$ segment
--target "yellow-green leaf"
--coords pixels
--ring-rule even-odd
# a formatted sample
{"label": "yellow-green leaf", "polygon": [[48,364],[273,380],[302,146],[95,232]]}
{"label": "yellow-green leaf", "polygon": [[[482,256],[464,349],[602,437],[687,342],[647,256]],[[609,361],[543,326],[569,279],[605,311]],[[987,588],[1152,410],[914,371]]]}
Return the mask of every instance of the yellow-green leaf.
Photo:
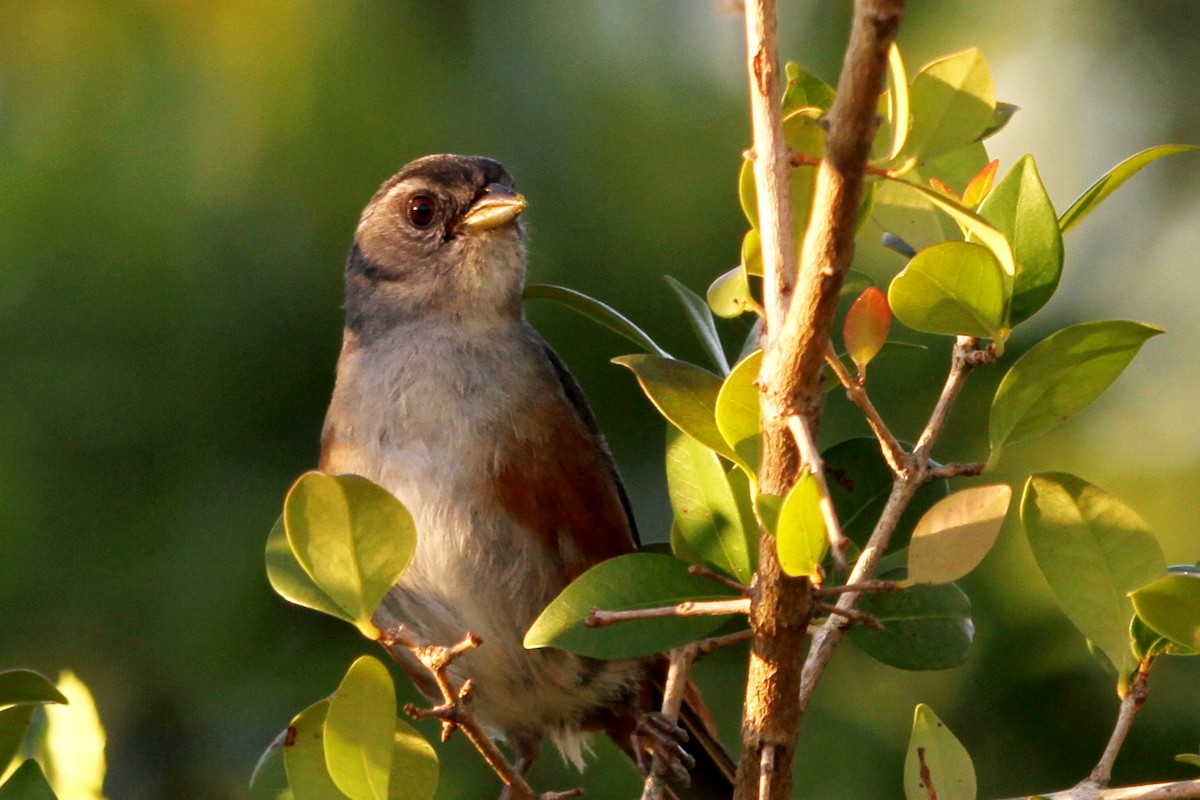
{"label": "yellow-green leaf", "polygon": [[300,564],[293,552],[287,539],[282,514],[276,521],[268,537],[265,554],[266,569],[269,582],[278,595],[293,603],[353,623],[353,615],[344,610],[321,590]]}
{"label": "yellow-green leaf", "polygon": [[893,280],[889,288],[888,301],[893,313],[905,326],[928,333],[986,337],[1002,342],[1009,334],[1004,324],[1006,299],[1005,279],[1000,267],[987,248],[964,242],[944,242],[919,252]]}
{"label": "yellow-green leaf", "polygon": [[69,700],[66,705],[49,705],[45,708],[46,726],[43,741],[44,764],[48,781],[58,796],[66,800],[102,800],[106,766],[105,752],[106,738],[91,692],[71,671],[63,671],[58,678],[57,689]]}
{"label": "yellow-green leaf", "polygon": [[929,800],[935,796],[939,800],[975,800],[977,791],[976,776],[970,756],[955,736],[927,705],[919,704],[915,710],[913,726],[904,766],[904,787],[906,800]]}
{"label": "yellow-green leaf", "polygon": [[1194,146],[1184,145],[1161,145],[1141,152],[1127,159],[1109,171],[1083,193],[1059,218],[1060,231],[1064,234],[1076,225],[1097,206],[1125,182],[1142,169],[1160,158],[1171,155],[1200,149]]}
{"label": "yellow-green leaf", "polygon": [[326,766],[335,785],[352,800],[383,800],[387,799],[396,724],[396,706],[394,685],[390,674],[381,662],[370,656],[362,656],[351,665],[336,692],[332,695],[322,728]]}
{"label": "yellow-green leaf", "polygon": [[1137,615],[1152,629],[1169,640],[1193,651],[1200,651],[1200,576],[1191,572],[1165,576],[1133,592],[1130,596]]}
{"label": "yellow-green leaf", "polygon": [[779,511],[775,530],[777,550],[781,567],[785,573],[791,576],[807,576],[816,583],[821,580],[820,564],[828,548],[828,534],[820,506],[821,494],[818,482],[810,472],[805,471],[788,492]]}
{"label": "yellow-green leaf", "polygon": [[938,502],[922,517],[912,535],[908,555],[908,576],[905,583],[948,583],[958,580],[973,570],[990,550],[1000,532],[1013,492],[1006,483],[968,488],[961,490]]}
{"label": "yellow-green leaf", "polygon": [[523,289],[523,300],[549,299],[577,312],[650,352],[663,357],[671,357],[648,334],[626,317],[607,304],[576,290],[554,285],[540,284],[530,284]]}
{"label": "yellow-green leaf", "polygon": [[716,424],[724,440],[736,454],[735,462],[747,469],[750,474],[756,473],[760,456],[761,430],[758,390],[756,384],[762,361],[762,351],[756,351],[738,363],[724,381],[716,399],[715,410]]}
{"label": "yellow-green leaf", "polygon": [[330,777],[326,764],[323,729],[330,702],[322,699],[293,718],[287,732],[284,750],[284,762],[288,784],[295,800],[345,800],[346,795],[339,790]]}
{"label": "yellow-green leaf", "polygon": [[937,60],[923,67],[912,82],[910,93],[912,123],[902,155],[906,158],[922,162],[969,145],[978,140],[993,122],[996,106],[993,80],[982,51],[973,48]]}

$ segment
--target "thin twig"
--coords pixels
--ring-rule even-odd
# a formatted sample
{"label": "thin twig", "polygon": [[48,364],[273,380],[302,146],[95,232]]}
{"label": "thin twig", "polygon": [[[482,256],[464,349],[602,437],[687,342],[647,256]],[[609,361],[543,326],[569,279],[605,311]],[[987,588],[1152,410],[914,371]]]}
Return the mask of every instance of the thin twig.
{"label": "thin twig", "polygon": [[1093,787],[1087,788],[1075,787],[1071,789],[1057,792],[1032,795],[1027,795],[1007,800],[1081,800],[1197,800],[1200,796],[1200,779],[1186,781],[1151,784],[1118,788],[1097,789]]}
{"label": "thin twig", "polygon": [[852,592],[858,593],[869,592],[875,593],[897,591],[902,588],[896,581],[871,580],[857,583],[838,586],[819,587],[816,591],[818,597],[827,597]]}
{"label": "thin twig", "polygon": [[844,550],[846,544],[826,480],[823,460],[806,423],[797,415],[792,415],[787,419],[788,427],[795,439],[803,462],[809,467],[810,473],[816,481],[819,489],[820,497],[819,504],[836,569],[842,570],[846,566]]}
{"label": "thin twig", "polygon": [[862,624],[871,629],[880,632],[885,630],[884,626],[876,617],[854,609],[843,608],[825,603],[818,603],[817,608],[821,611],[831,616],[840,616],[851,624],[857,623]]}
{"label": "thin twig", "polygon": [[[661,709],[662,718],[672,725],[677,724],[686,690],[690,667],[701,650],[696,642],[673,650],[669,654],[669,665]],[[665,788],[665,778],[668,771],[668,763],[657,751],[653,757],[643,788],[642,800],[662,800]]]}
{"label": "thin twig", "polygon": [[703,601],[687,601],[673,606],[642,609],[611,611],[593,609],[585,621],[586,627],[597,628],[624,621],[670,617],[714,616],[736,614],[749,614],[751,600],[747,597],[723,600]]}
{"label": "thin twig", "polygon": [[722,647],[728,646],[746,641],[748,641],[753,638],[753,632],[748,629],[732,633],[700,640],[695,643],[702,655],[707,655]]}
{"label": "thin twig", "polygon": [[927,469],[926,474],[926,480],[929,481],[967,476],[976,476],[982,474],[985,470],[987,465],[982,462],[968,462],[964,463],[951,463]]}
{"label": "thin twig", "polygon": [[748,596],[752,593],[749,587],[739,582],[733,580],[719,573],[700,565],[692,564],[688,569],[689,574],[708,579],[735,591],[739,594],[744,596]]}
{"label": "thin twig", "polygon": [[883,456],[888,465],[896,476],[903,477],[910,469],[910,456],[892,433],[869,397],[861,380],[850,374],[830,343],[826,355],[826,363],[830,366],[845,389],[847,396],[862,412],[868,424],[879,442]]}
{"label": "thin twig", "polygon": [[1086,782],[1093,787],[1106,788],[1111,777],[1112,768],[1134,720],[1144,705],[1149,695],[1148,676],[1149,663],[1144,661],[1140,666],[1134,681],[1122,701],[1113,731],[1099,762],[1093,770]]}

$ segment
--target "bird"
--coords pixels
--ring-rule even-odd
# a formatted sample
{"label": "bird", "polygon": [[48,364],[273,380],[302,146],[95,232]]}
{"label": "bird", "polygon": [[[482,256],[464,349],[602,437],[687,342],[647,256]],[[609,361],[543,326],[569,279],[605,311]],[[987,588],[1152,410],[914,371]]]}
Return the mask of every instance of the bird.
{"label": "bird", "polygon": [[[653,713],[654,683],[662,679],[661,659],[602,661],[555,649],[525,650],[522,638],[539,613],[575,578],[602,560],[637,551],[639,544],[631,507],[613,459],[580,386],[556,353],[524,318],[522,296],[526,270],[525,199],[501,162],[477,156],[433,155],[414,160],[382,184],[363,210],[345,266],[345,323],[333,394],[321,435],[319,467],[324,473],[362,475],[393,493],[413,515],[418,541],[411,565],[374,614],[380,629],[402,624],[429,642],[450,645],[471,632],[483,642],[450,664],[451,679],[473,681],[472,709],[487,730],[510,745],[522,774],[533,763],[543,739],[549,739],[567,761],[582,769],[592,733],[606,731],[629,756],[639,757],[631,737]],[[672,778],[667,788],[678,798],[730,798],[733,768],[696,693],[690,691],[682,720],[692,743],[680,760],[691,765],[691,779]],[[390,648],[392,657],[427,695],[438,696],[427,674],[404,648]]]}

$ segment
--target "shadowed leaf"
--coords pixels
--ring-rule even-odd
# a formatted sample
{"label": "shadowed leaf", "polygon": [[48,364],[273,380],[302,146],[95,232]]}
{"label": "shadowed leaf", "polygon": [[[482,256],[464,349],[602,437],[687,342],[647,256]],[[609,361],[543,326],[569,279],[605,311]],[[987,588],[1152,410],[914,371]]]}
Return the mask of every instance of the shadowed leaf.
{"label": "shadowed leaf", "polygon": [[977,789],[976,776],[971,758],[960,742],[928,706],[919,703],[915,710],[913,725],[904,766],[904,787],[906,800],[929,800],[935,796],[939,800],[975,800]]}

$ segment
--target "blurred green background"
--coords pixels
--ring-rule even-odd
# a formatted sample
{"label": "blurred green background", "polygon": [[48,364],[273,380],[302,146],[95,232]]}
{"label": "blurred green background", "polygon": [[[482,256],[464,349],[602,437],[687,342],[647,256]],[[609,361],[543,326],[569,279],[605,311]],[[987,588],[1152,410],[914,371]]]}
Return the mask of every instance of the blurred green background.
{"label": "blurred green background", "polygon": [[[734,190],[741,151],[749,142],[740,20],[731,0],[528,2],[0,0],[0,667],[71,668],[91,686],[110,734],[108,795],[116,799],[241,797],[258,754],[294,713],[332,690],[354,654],[374,651],[349,627],[287,605],[268,589],[261,548],[290,480],[312,465],[340,338],[341,267],[360,209],[379,183],[409,159],[431,152],[483,153],[505,161],[530,199],[531,279],[570,285],[614,303],[680,356],[701,358],[661,274],[671,274],[698,290],[736,262],[743,225]],[[929,702],[977,758],[982,798],[1068,787],[1091,770],[1117,707],[1111,680],[1089,659],[1082,639],[1057,612],[1013,526],[967,587],[977,605],[977,648],[968,666],[942,673],[908,674],[878,665],[845,645],[818,694],[805,728],[799,768],[806,798],[896,798],[913,704]],[[1192,420],[1200,381],[1200,317],[1193,313],[1200,232],[1200,158],[1182,155],[1148,169],[1069,237],[1064,285],[1047,310],[1014,337],[1010,357],[1055,327],[1090,318],[1135,318],[1164,325],[1171,335],[1154,340],[1103,400],[1058,433],[1007,452],[1001,476],[1019,483],[1030,470],[1071,470],[1121,496],[1149,520],[1173,562],[1200,559],[1200,427]],[[912,70],[934,56],[976,44],[986,49],[1001,98],[1024,108],[990,147],[1003,166],[1032,151],[1059,210],[1111,165],[1152,143],[1200,141],[1200,7],[1192,0],[913,1],[900,38]],[[661,460],[662,426],[627,372],[607,363],[629,345],[562,309],[539,303],[529,313],[587,388],[629,484],[645,539],[663,538],[669,523]],[[1189,775],[1171,756],[1200,744],[1200,659],[1176,660],[1155,670],[1152,699],[1115,771],[1121,783]],[[781,0],[781,52],[835,81],[849,4]],[[947,346],[936,342],[927,356],[900,355],[871,369],[899,433],[911,435],[942,380]],[[999,373],[973,380],[941,458],[982,458],[981,418]],[[714,656],[700,672],[735,741],[744,650]],[[443,798],[494,797],[499,786],[457,742],[444,749]],[[593,798],[633,796],[632,770],[595,766],[583,780]],[[542,788],[567,788],[579,780],[547,752],[534,776]],[[901,261],[864,245],[861,268],[885,281]],[[831,442],[854,431],[834,400],[823,436]]]}

